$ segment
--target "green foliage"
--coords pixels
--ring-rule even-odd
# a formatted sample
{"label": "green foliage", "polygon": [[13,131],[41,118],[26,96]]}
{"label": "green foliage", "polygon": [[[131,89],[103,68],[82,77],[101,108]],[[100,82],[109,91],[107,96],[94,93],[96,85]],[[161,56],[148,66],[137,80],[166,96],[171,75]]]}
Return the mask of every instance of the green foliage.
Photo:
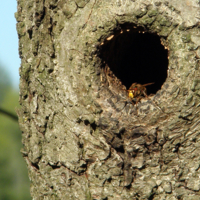
{"label": "green foliage", "polygon": [[[20,150],[22,146],[21,141],[21,133],[18,126],[18,123],[10,118],[0,113],[0,199],[5,200],[26,200],[30,199],[29,185],[30,185],[28,178],[27,171],[24,160],[21,155]],[[1,80],[2,76],[0,74],[0,89],[1,87],[0,94],[1,98],[0,99],[0,107],[15,114],[15,109],[18,105],[18,93],[12,89],[7,79]],[[2,72],[1,68],[0,72]]]}
{"label": "green foliage", "polygon": [[7,72],[3,69],[2,69],[0,65],[0,104],[2,103],[3,99],[5,96],[6,92],[11,85],[10,82],[9,76]]}

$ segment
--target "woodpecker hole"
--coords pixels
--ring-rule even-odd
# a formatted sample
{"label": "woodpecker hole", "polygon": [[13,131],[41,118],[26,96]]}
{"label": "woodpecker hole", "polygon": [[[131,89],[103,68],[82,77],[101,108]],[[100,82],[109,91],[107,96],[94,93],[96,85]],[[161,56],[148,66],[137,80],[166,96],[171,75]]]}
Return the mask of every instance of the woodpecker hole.
{"label": "woodpecker hole", "polygon": [[124,25],[117,29],[119,30],[114,30],[112,35],[109,36],[101,45],[99,51],[99,56],[101,59],[103,64],[102,65],[103,69],[107,65],[112,72],[121,82],[127,89],[134,83],[144,84],[153,82],[154,84],[147,86],[147,94],[155,94],[159,90],[160,90],[167,77],[168,61],[168,49],[161,44],[160,37],[156,34],[148,32],[142,27],[137,27],[133,25]]}

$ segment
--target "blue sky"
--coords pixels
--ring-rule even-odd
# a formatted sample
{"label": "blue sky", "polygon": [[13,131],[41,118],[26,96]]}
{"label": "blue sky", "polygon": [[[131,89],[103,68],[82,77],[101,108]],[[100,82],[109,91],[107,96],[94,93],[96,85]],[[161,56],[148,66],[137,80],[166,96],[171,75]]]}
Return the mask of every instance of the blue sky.
{"label": "blue sky", "polygon": [[18,89],[19,81],[19,69],[18,71],[21,62],[18,53],[18,38],[16,28],[16,20],[14,16],[14,14],[17,10],[17,1],[15,0],[1,0],[0,7],[0,65],[7,70],[9,74],[12,81],[12,85],[17,89]]}

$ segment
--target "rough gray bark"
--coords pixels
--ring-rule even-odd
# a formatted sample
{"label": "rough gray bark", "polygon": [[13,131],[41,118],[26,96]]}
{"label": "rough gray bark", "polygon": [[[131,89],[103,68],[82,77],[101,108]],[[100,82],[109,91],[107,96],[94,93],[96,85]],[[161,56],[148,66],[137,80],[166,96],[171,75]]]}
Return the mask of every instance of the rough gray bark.
{"label": "rough gray bark", "polygon": [[[200,199],[200,157],[199,114],[200,78],[199,65],[200,53],[200,13],[198,1],[186,0],[177,1],[145,0],[48,0],[18,0],[18,11],[16,15],[19,38],[19,50],[22,61],[20,72],[20,98],[21,108],[18,114],[23,137],[22,141],[24,146],[22,153],[27,163],[31,185],[31,194],[34,199],[109,199],[155,199]],[[163,111],[159,109],[151,102],[144,99],[136,106],[132,105],[127,98],[122,87],[116,77],[109,74],[105,71],[98,53],[109,37],[114,34],[113,41],[117,36],[114,31],[121,27],[125,23],[131,24],[135,27],[144,27],[145,31],[159,35],[163,45],[169,50],[169,62],[167,78],[160,90],[151,98]],[[113,56],[114,63],[116,58]]]}

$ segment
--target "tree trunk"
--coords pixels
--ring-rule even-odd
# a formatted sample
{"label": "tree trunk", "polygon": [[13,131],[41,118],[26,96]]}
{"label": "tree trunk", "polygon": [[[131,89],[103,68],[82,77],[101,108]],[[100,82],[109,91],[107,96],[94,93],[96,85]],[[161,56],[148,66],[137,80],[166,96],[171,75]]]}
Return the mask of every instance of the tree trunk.
{"label": "tree trunk", "polygon": [[[50,0],[18,0],[18,11],[16,15],[19,38],[19,51],[22,62],[20,70],[20,99],[21,107],[18,113],[22,136],[23,148],[22,153],[27,163],[31,185],[31,194],[34,199],[94,199],[98,200],[135,199],[200,199],[200,157],[200,137],[199,133],[200,123],[199,117],[200,107],[199,101],[200,91],[200,22],[200,12],[198,1],[188,0],[177,1],[173,0],[166,1],[156,0]],[[136,85],[130,90],[126,90],[135,82],[142,84],[155,83],[147,87],[147,94],[144,86]]]}

